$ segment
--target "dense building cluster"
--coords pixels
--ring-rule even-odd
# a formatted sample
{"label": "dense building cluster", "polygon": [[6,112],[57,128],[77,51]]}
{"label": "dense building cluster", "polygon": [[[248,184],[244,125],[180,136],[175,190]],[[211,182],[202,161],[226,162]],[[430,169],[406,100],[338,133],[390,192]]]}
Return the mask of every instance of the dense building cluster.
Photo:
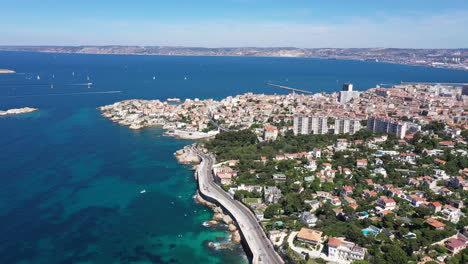
{"label": "dense building cluster", "polygon": [[216,155],[218,162],[213,168],[215,180],[235,198],[249,206],[267,231],[269,237],[282,253],[294,259],[321,258],[327,261],[343,263],[366,259],[374,263],[394,263],[391,256],[400,256],[400,261],[427,261],[426,255],[433,261],[453,263],[468,244],[467,195],[468,187],[467,106],[468,98],[462,85],[416,84],[402,84],[389,88],[375,88],[349,96],[340,94],[353,91],[349,85],[340,93],[307,95],[293,94],[284,95],[246,94],[228,97],[220,101],[211,100],[186,100],[182,103],[138,100],[125,101],[101,108],[105,116],[136,129],[147,126],[160,125],[170,130],[210,137],[217,133],[215,138],[199,143]]}

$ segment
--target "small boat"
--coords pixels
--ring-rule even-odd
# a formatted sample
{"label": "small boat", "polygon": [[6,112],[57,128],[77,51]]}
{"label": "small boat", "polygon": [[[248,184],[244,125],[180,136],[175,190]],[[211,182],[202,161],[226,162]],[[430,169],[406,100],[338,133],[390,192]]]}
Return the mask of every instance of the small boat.
{"label": "small boat", "polygon": [[140,194],[146,193],[146,190],[142,190],[141,189]]}
{"label": "small boat", "polygon": [[72,76],[76,75],[75,74],[75,72],[72,72]]}
{"label": "small boat", "polygon": [[37,76],[37,80],[40,80],[40,76],[38,74]]}
{"label": "small boat", "polygon": [[88,75],[87,78],[88,82],[90,79]]}
{"label": "small boat", "polygon": [[155,78],[157,77],[153,76],[153,80],[157,79]]}
{"label": "small boat", "polygon": [[184,80],[187,80],[189,78],[185,77],[184,76]]}

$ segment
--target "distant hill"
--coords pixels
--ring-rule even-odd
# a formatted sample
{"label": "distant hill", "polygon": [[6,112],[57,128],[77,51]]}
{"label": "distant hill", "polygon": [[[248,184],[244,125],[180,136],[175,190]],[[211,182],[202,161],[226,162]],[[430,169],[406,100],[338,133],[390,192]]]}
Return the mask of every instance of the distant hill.
{"label": "distant hill", "polygon": [[[388,48],[304,48],[284,47],[262,48],[255,47],[221,48],[185,47],[155,46],[0,46],[0,51],[13,51],[36,52],[59,53],[100,54],[118,54],[141,55],[163,55],[186,56],[243,56],[266,57],[294,57],[317,58],[340,59],[352,59],[372,61],[381,61],[402,64],[409,64],[425,66],[458,68],[464,70],[468,69],[468,49],[410,49]],[[445,64],[449,66],[440,66],[440,64]]]}

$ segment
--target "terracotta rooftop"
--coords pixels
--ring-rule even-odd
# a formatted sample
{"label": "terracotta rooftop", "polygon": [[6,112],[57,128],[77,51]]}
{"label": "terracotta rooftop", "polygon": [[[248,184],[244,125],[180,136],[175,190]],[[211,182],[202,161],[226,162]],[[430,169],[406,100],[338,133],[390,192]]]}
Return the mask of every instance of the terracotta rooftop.
{"label": "terracotta rooftop", "polygon": [[306,228],[302,228],[297,236],[299,238],[305,239],[307,240],[320,242],[321,241],[321,237],[323,232],[311,229]]}

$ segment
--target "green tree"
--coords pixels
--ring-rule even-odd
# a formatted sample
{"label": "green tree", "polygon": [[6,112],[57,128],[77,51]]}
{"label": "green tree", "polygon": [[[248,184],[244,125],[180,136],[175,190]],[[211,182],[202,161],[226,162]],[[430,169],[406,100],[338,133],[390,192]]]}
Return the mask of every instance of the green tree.
{"label": "green tree", "polygon": [[405,251],[399,247],[395,245],[387,245],[386,247],[382,247],[383,250],[387,252],[384,254],[384,258],[386,259],[388,263],[397,264],[406,264],[408,260],[408,259],[407,255]]}
{"label": "green tree", "polygon": [[273,205],[269,205],[264,212],[264,216],[269,219],[275,216],[275,215],[279,215],[281,211],[281,205],[279,204],[271,204]]}

